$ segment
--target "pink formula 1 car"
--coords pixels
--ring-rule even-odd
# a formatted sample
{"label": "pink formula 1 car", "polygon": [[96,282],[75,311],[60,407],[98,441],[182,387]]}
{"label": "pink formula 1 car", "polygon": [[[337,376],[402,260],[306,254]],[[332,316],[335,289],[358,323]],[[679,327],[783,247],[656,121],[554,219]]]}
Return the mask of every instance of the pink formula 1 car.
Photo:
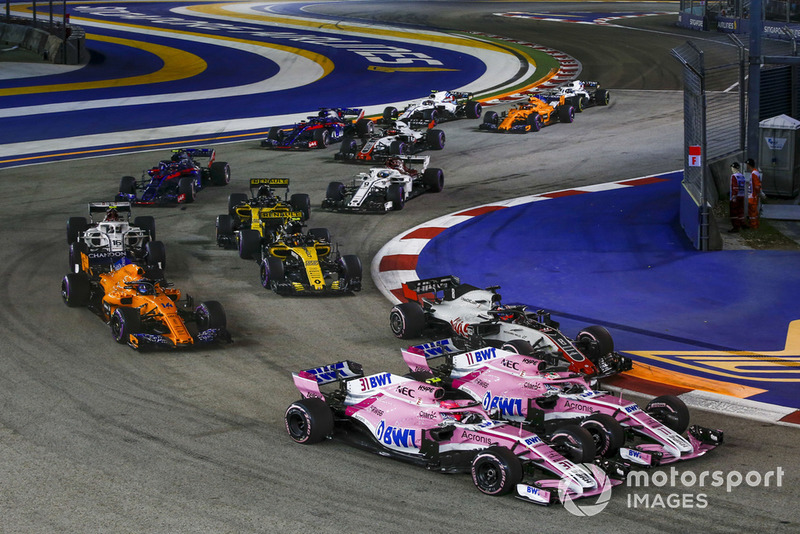
{"label": "pink formula 1 car", "polygon": [[[598,455],[609,458],[618,456],[624,463],[651,466],[699,457],[723,442],[723,432],[695,425],[689,427],[689,408],[677,397],[668,395],[655,398],[643,410],[635,403],[602,391],[592,390],[585,377],[577,373],[547,371],[545,362],[539,359],[492,347],[466,352],[457,350],[449,339],[415,346],[401,352],[411,371],[411,377],[463,393],[465,397],[481,403],[484,409],[497,414],[500,419],[520,423],[525,428],[544,436],[567,422],[581,426],[592,434]],[[625,448],[626,436],[641,443]],[[432,365],[430,360],[438,360],[438,365]]]}
{"label": "pink formula 1 car", "polygon": [[[479,402],[468,400],[444,400],[444,388],[388,373],[365,376],[360,365],[350,361],[344,361],[293,374],[294,383],[303,397],[289,406],[285,414],[286,431],[295,442],[307,444],[319,442],[329,437],[336,437],[360,448],[442,472],[471,472],[475,486],[486,495],[499,495],[514,492],[518,498],[545,505],[561,500],[600,495],[622,481],[608,477],[598,466],[575,463],[556,449],[581,456],[578,461],[586,461],[585,443],[579,438],[581,428],[568,426],[553,440],[554,446],[547,445],[538,435],[515,426],[492,420]],[[589,459],[593,458],[594,450],[589,439]]]}

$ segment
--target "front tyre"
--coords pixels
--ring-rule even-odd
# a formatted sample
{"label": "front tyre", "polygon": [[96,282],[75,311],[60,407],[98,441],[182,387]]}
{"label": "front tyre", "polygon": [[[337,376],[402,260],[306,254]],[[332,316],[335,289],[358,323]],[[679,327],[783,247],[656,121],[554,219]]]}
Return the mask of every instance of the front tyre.
{"label": "front tyre", "polygon": [[196,185],[193,177],[187,176],[180,179],[178,188],[179,202],[186,204],[194,202],[196,195]]}
{"label": "front tyre", "polygon": [[194,310],[194,317],[199,331],[202,332],[211,329],[224,329],[227,325],[226,315],[223,307],[220,302],[211,300],[200,303]]}
{"label": "front tyre", "polygon": [[578,347],[591,362],[596,363],[601,359],[614,351],[614,344],[612,336],[604,326],[594,325],[585,328],[578,333],[576,340]]}
{"label": "front tyre", "polygon": [[658,396],[647,404],[645,411],[654,418],[675,432],[681,434],[688,428],[690,416],[686,404],[678,397],[671,395]]}
{"label": "front tyre", "polygon": [[473,482],[479,491],[485,494],[494,496],[507,494],[513,490],[522,479],[523,472],[521,462],[513,452],[505,447],[493,446],[476,454],[472,462],[471,471]]}
{"label": "front tyre", "polygon": [[226,185],[230,182],[231,174],[230,167],[227,162],[213,162],[211,165],[209,170],[212,184],[216,186],[222,186]]}
{"label": "front tyre", "polygon": [[589,431],[577,425],[571,424],[567,424],[556,430],[550,437],[550,442],[551,446],[569,460],[575,463],[582,463],[593,462],[596,454],[596,450],[595,443]]}
{"label": "front tyre", "polygon": [[290,405],[285,413],[285,427],[291,439],[300,444],[314,444],[322,441],[333,432],[334,426],[333,414],[331,410],[323,400],[316,398],[305,398]]}
{"label": "front tyre", "polygon": [[422,307],[416,302],[412,301],[395,305],[391,310],[389,319],[390,323],[390,327],[395,337],[402,339],[410,339],[420,337],[425,326],[425,316]]}
{"label": "front tyre", "polygon": [[141,332],[141,318],[138,309],[123,307],[118,307],[111,316],[110,325],[112,336],[117,343],[124,344],[128,342],[131,336]]}
{"label": "front tyre", "polygon": [[595,452],[596,456],[609,457],[613,457],[625,443],[625,432],[621,424],[613,417],[609,415],[600,413],[596,413],[580,422],[580,426],[590,432],[595,445]]}
{"label": "front tyre", "polygon": [[260,267],[260,278],[261,284],[264,289],[271,289],[277,291],[277,285],[281,283],[285,280],[285,271],[283,263],[280,259],[272,256],[270,256],[263,260]]}

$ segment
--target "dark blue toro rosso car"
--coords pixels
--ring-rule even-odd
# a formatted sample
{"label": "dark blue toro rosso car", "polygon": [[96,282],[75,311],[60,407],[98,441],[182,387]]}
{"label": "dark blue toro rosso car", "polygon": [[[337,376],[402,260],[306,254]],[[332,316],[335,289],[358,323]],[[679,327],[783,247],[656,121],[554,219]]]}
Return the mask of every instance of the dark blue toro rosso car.
{"label": "dark blue toro rosso car", "polygon": [[228,184],[231,176],[230,167],[227,162],[216,161],[215,149],[210,148],[182,148],[172,150],[172,157],[168,160],[163,160],[156,166],[143,172],[141,181],[132,176],[122,176],[116,200],[128,202],[138,205],[153,205],[182,203],[190,203],[194,201],[198,191],[209,185],[223,186]]}
{"label": "dark blue toro rosso car", "polygon": [[261,146],[266,148],[281,149],[324,149],[331,143],[339,141],[346,135],[353,137],[365,137],[371,134],[373,130],[373,123],[370,119],[364,118],[364,111],[360,109],[338,108],[321,108],[316,116],[308,116],[306,120],[301,121],[293,125],[270,127],[268,134],[268,138],[261,141]]}

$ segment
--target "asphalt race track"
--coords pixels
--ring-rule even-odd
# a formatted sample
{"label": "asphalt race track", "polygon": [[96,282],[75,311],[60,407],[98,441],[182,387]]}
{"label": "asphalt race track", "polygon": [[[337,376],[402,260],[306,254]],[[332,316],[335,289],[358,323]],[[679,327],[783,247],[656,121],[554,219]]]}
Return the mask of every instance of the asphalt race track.
{"label": "asphalt race track", "polygon": [[[725,430],[726,443],[703,458],[678,466],[671,484],[616,488],[606,509],[594,517],[576,517],[561,507],[542,508],[507,497],[490,499],[475,490],[469,476],[432,473],[331,442],[315,446],[296,445],[285,433],[282,413],[298,395],[291,382],[290,372],[346,358],[363,363],[367,371],[403,372],[398,350],[404,346],[388,329],[389,302],[368,277],[360,294],[338,298],[283,298],[260,288],[257,266],[215,246],[214,218],[225,211],[229,192],[246,192],[249,177],[289,176],[293,192],[306,192],[318,206],[329,180],[351,177],[359,168],[333,161],[333,149],[289,153],[264,151],[254,139],[213,143],[222,159],[230,162],[234,178],[227,187],[201,190],[195,203],[182,207],[134,211],[156,216],[159,238],[167,244],[168,276],[175,285],[200,300],[216,299],[224,303],[235,342],[230,346],[181,352],[136,352],[113,342],[107,327],[87,310],[66,308],[61,301],[58,284],[66,269],[65,221],[85,212],[87,202],[111,198],[122,175],[139,173],[169,154],[163,149],[0,169],[0,245],[4,248],[0,286],[0,325],[0,513],[3,532],[443,532],[467,527],[474,532],[549,531],[638,532],[796,532],[800,527],[797,428],[737,418],[720,412],[693,411],[693,422]],[[633,18],[603,26],[493,16],[499,11],[604,11],[647,12],[674,11],[677,4],[560,4],[513,2],[316,3],[305,10],[351,21],[362,18],[487,33],[538,43],[566,53],[582,62],[582,79],[599,79],[613,91],[611,106],[586,110],[570,125],[558,124],[528,136],[478,135],[475,124],[467,120],[444,124],[448,146],[431,157],[445,172],[445,191],[412,200],[402,212],[366,217],[313,211],[310,225],[329,228],[344,253],[358,253],[366,267],[383,245],[397,234],[439,216],[484,203],[673,171],[682,166],[682,100],[679,69],[668,50],[694,36],[673,27],[674,15]],[[701,473],[721,470],[728,485],[699,484]],[[782,474],[767,487],[763,484],[769,472]]]}

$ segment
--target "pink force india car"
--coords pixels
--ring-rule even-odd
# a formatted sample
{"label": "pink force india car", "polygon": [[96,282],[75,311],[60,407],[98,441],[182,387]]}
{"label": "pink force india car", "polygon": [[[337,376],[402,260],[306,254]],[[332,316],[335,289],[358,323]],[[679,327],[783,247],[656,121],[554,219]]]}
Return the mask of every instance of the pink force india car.
{"label": "pink force india car", "polygon": [[[591,433],[599,456],[618,459],[629,465],[653,466],[700,457],[723,442],[723,432],[695,425],[689,426],[689,411],[682,399],[669,395],[655,397],[643,410],[634,402],[591,388],[585,377],[577,373],[548,371],[545,362],[537,358],[491,347],[466,352],[456,349],[449,339],[410,347],[402,352],[404,360],[411,370],[410,377],[463,393],[466,398],[480,402],[484,409],[498,415],[500,419],[516,423],[543,436],[564,423],[577,424]],[[639,444],[625,447],[626,439]]]}
{"label": "pink force india car", "polygon": [[[310,444],[334,437],[357,447],[440,472],[453,473],[470,472],[475,485],[483,494],[498,495],[511,493],[523,500],[546,505],[562,500],[601,495],[623,481],[610,477],[598,466],[573,462],[533,433],[516,426],[492,420],[479,402],[468,400],[446,400],[444,388],[389,373],[382,373],[365,376],[360,364],[350,361],[341,362],[293,373],[294,382],[303,397],[289,406],[284,415],[287,433],[297,443]],[[568,430],[554,440],[568,450],[573,441]]]}

